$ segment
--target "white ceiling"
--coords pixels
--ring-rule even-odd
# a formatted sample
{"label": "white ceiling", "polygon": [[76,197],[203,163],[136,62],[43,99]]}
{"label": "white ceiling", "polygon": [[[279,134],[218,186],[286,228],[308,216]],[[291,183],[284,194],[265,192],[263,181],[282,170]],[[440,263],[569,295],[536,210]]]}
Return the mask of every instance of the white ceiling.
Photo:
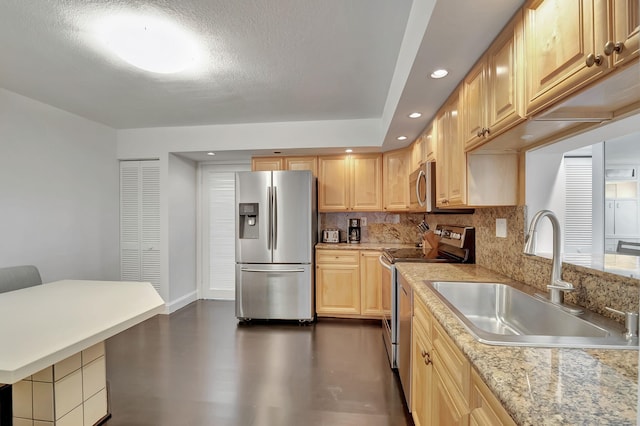
{"label": "white ceiling", "polygon": [[[400,145],[394,140],[400,133],[410,137],[405,145],[418,135],[449,94],[524,0],[440,0],[434,5],[434,0],[257,0],[250,1],[196,0],[55,0],[45,1],[1,0],[0,5],[0,87],[7,89],[117,129],[221,124],[332,120],[381,119],[380,141],[386,150]],[[151,74],[137,70],[102,52],[91,39],[91,21],[100,15],[131,10],[168,16],[198,35],[208,49],[208,66],[200,72],[175,75]],[[450,76],[442,80],[431,80],[427,76],[436,66],[451,69]],[[423,118],[411,121],[405,115],[416,110],[423,111]]]}

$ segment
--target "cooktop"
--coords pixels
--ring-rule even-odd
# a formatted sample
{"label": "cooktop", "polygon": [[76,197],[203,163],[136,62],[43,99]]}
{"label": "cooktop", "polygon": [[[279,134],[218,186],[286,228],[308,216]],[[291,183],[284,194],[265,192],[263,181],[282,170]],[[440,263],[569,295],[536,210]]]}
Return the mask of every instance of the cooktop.
{"label": "cooktop", "polygon": [[452,225],[438,225],[434,233],[440,237],[440,240],[437,249],[432,249],[425,254],[421,247],[409,248],[390,248],[383,251],[385,257],[389,263],[404,262],[461,263],[475,263],[475,229],[471,227]]}

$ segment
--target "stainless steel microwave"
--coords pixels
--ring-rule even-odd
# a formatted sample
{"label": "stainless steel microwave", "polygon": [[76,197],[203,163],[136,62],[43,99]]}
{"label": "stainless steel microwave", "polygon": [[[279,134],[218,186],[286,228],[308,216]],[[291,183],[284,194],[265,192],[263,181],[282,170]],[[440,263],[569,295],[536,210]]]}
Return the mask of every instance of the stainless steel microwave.
{"label": "stainless steel microwave", "polygon": [[436,206],[436,162],[428,162],[423,164],[409,176],[410,212],[420,212],[444,214],[471,214],[475,211],[472,209],[441,209]]}

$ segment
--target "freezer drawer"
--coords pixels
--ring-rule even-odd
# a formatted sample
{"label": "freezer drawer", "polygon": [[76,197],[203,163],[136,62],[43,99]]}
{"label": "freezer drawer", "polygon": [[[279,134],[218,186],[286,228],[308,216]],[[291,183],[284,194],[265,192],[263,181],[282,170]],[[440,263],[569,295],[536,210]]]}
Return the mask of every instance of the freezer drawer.
{"label": "freezer drawer", "polygon": [[314,319],[314,291],[312,269],[312,265],[308,264],[236,264],[236,317],[243,320],[248,319],[274,319],[301,320],[310,321]]}

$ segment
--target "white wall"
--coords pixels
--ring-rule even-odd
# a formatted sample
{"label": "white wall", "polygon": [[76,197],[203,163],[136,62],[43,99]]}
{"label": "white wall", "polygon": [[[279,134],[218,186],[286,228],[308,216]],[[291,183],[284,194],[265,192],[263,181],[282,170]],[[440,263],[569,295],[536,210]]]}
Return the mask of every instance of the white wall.
{"label": "white wall", "polygon": [[381,142],[380,133],[380,121],[376,119],[356,120],[268,123],[175,127],[118,130],[118,159],[158,158],[169,152],[218,151],[297,148],[364,147],[379,146]]}
{"label": "white wall", "polygon": [[195,162],[170,154],[168,158],[168,236],[169,298],[168,307],[171,312],[197,299],[196,258],[196,205],[197,183],[197,166]]}
{"label": "white wall", "polygon": [[116,131],[105,126],[5,90],[0,89],[0,240],[0,267],[31,263],[38,267],[45,282],[67,278],[88,279],[119,279],[118,235],[119,231],[118,164],[116,157]]}

